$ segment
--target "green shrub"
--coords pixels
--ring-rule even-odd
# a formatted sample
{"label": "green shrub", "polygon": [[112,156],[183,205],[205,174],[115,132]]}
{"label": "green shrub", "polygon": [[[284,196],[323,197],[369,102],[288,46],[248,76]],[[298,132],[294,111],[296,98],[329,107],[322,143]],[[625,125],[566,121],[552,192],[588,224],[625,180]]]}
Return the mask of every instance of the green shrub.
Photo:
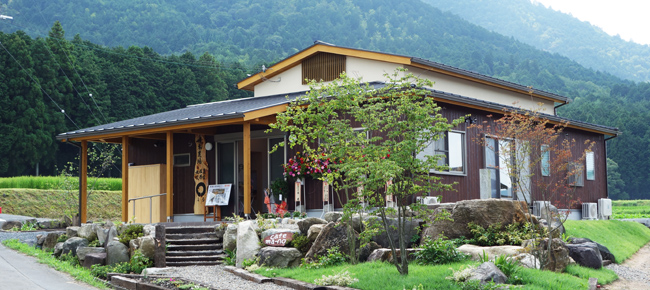
{"label": "green shrub", "polygon": [[135,250],[134,254],[133,255],[130,260],[130,270],[135,273],[138,274],[142,273],[142,271],[146,268],[153,266],[153,261],[147,257],[142,254],[141,250]]}
{"label": "green shrub", "polygon": [[57,243],[60,242],[64,242],[68,239],[67,234],[62,234],[58,237],[57,242]]}
{"label": "green shrub", "polygon": [[143,225],[139,225],[131,224],[133,225],[128,225],[126,230],[121,234],[119,236],[119,241],[128,246],[130,240],[135,239],[136,239],[143,236]]}
{"label": "green shrub", "polygon": [[226,256],[224,259],[224,264],[231,266],[237,265],[236,264],[236,247],[235,249],[231,251],[232,250],[225,249]]}
{"label": "green shrub", "polygon": [[[62,183],[64,177],[58,176],[20,176],[18,177],[12,177],[0,178],[0,188],[12,188],[10,189],[18,188],[41,189],[57,189],[57,186]],[[88,184],[91,189],[96,190],[121,191],[122,187],[122,182],[121,178],[95,178],[89,177]],[[74,183],[72,190],[78,189],[78,183]]]}
{"label": "green shrub", "polygon": [[292,246],[300,251],[301,253],[306,254],[309,250],[313,244],[311,240],[305,235],[300,234],[296,234],[293,236],[293,240],[289,243],[289,246]]}
{"label": "green shrub", "polygon": [[107,273],[120,273],[127,274],[131,272],[131,267],[130,263],[126,262],[121,262],[123,263],[119,263],[112,265],[105,265],[103,266],[99,265],[95,265],[91,266],[91,274],[96,277],[104,279],[107,279]]}
{"label": "green shrub", "polygon": [[342,265],[348,261],[348,259],[345,254],[341,253],[338,247],[333,247],[328,249],[326,255],[319,257],[319,261],[314,263],[306,264],[306,268],[311,269],[317,269],[332,266]]}
{"label": "green shrub", "polygon": [[505,274],[508,278],[513,277],[513,276],[519,269],[519,262],[516,260],[512,258],[507,255],[500,255],[495,258],[494,264],[503,272],[504,276]]}
{"label": "green shrub", "polygon": [[483,246],[508,245],[521,245],[524,240],[531,239],[535,230],[539,236],[544,236],[545,230],[543,227],[537,228],[528,223],[523,224],[515,223],[510,224],[504,227],[499,223],[492,224],[486,228],[483,227],[474,223],[469,223],[468,226],[473,237],[468,242],[472,244]]}
{"label": "green shrub", "polygon": [[59,256],[59,260],[66,262],[73,266],[77,266],[79,265],[79,261],[75,254],[70,253],[62,254],[63,255]]}
{"label": "green shrub", "polygon": [[452,241],[443,239],[443,237],[433,240],[427,237],[422,242],[420,246],[421,250],[414,253],[415,261],[420,265],[443,264],[461,261],[467,259],[469,256],[457,251],[455,244]]}

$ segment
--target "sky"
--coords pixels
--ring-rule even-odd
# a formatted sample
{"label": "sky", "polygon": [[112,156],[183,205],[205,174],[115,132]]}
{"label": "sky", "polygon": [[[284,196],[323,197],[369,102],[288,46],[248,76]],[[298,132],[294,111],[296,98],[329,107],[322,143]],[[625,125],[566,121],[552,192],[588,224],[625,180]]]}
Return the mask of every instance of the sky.
{"label": "sky", "polygon": [[644,0],[533,0],[531,1],[541,3],[548,7],[568,14],[569,13],[580,20],[589,22],[593,25],[600,27],[607,33],[611,35],[619,35],[622,39],[642,44],[650,44],[650,18],[648,14],[650,7],[650,1]]}

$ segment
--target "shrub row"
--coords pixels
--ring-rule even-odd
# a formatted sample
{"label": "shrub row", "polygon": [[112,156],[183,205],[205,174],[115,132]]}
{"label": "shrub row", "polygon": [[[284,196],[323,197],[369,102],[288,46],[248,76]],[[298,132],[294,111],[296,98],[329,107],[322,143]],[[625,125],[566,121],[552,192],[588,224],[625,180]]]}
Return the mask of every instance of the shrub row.
{"label": "shrub row", "polygon": [[[20,176],[18,177],[12,177],[0,178],[0,188],[18,188],[41,189],[63,189],[66,187],[70,187],[65,189],[78,190],[78,177],[46,176]],[[88,185],[89,189],[97,190],[116,191],[121,191],[122,187],[122,180],[119,178],[88,178]]]}

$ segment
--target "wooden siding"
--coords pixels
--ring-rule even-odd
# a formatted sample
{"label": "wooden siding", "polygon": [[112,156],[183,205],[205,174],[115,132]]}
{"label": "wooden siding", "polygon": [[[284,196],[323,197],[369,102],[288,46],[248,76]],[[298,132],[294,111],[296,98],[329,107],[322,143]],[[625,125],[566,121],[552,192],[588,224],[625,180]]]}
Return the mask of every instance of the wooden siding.
{"label": "wooden siding", "polygon": [[346,57],[347,56],[327,53],[319,53],[302,61],[302,85],[307,84],[307,80],[326,81],[331,81],[339,77],[341,73],[346,70]]}

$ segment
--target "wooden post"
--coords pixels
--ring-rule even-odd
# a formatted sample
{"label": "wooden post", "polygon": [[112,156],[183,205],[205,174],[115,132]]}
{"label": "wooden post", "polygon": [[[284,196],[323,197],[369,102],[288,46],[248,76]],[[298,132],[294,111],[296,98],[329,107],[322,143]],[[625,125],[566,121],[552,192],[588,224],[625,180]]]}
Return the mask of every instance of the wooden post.
{"label": "wooden post", "polygon": [[245,216],[249,216],[251,212],[251,150],[250,127],[250,122],[245,122],[243,126],[243,154],[244,186],[244,212]]}
{"label": "wooden post", "polygon": [[85,141],[81,141],[81,157],[80,180],[81,178],[80,187],[80,210],[81,208],[80,217],[80,223],[87,223],[87,170],[88,166],[87,159],[87,145],[88,147],[87,141],[83,140]]}
{"label": "wooden post", "polygon": [[173,134],[170,130],[166,134],[166,186],[167,184],[166,190],[167,196],[166,194],[167,202],[167,221],[173,221]]}
{"label": "wooden post", "polygon": [[129,137],[123,135],[122,140],[122,221],[126,223],[128,220],[128,208],[129,204],[128,202],[129,196],[128,189],[129,181],[128,177],[129,165],[128,167],[129,159]]}

